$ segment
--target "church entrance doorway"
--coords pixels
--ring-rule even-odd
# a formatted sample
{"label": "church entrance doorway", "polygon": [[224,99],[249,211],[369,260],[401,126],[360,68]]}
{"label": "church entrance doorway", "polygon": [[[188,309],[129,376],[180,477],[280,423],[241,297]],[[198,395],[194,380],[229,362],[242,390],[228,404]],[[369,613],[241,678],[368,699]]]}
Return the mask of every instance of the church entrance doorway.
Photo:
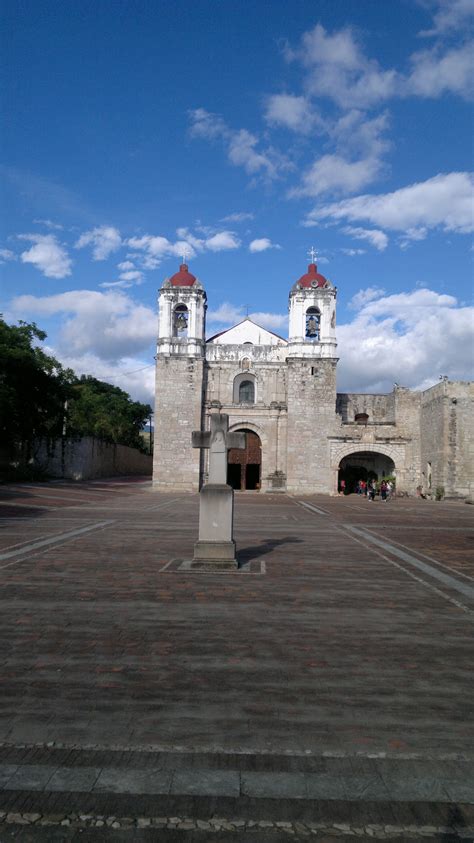
{"label": "church entrance doorway", "polygon": [[381,480],[385,477],[392,476],[395,472],[395,465],[392,459],[385,455],[380,453],[371,451],[365,452],[361,451],[345,456],[341,461],[339,466],[338,481],[338,491],[343,489],[342,481],[345,481],[345,493],[348,494],[356,491],[358,481],[361,480],[367,482],[371,480]]}
{"label": "church entrance doorway", "polygon": [[230,449],[228,453],[228,467],[227,482],[234,490],[259,490],[261,486],[261,442],[259,436],[251,430],[242,428],[237,431],[246,433],[246,448],[242,450],[238,449]]}

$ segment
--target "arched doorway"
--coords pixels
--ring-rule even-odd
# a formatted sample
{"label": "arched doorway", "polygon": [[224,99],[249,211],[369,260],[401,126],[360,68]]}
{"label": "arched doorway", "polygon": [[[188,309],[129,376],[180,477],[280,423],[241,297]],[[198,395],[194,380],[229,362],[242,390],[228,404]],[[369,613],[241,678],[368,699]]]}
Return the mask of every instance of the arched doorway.
{"label": "arched doorway", "polygon": [[249,429],[241,428],[238,431],[246,433],[246,448],[241,450],[239,449],[230,449],[228,453],[228,463],[227,482],[233,489],[240,490],[259,490],[261,486],[261,441],[258,435]]}
{"label": "arched doorway", "polygon": [[376,480],[380,480],[384,477],[392,476],[395,472],[395,465],[393,460],[389,457],[376,451],[361,451],[347,455],[340,461],[338,477],[338,489],[341,490],[341,481],[345,481],[345,493],[355,492],[358,481],[363,480],[366,482],[372,479]]}

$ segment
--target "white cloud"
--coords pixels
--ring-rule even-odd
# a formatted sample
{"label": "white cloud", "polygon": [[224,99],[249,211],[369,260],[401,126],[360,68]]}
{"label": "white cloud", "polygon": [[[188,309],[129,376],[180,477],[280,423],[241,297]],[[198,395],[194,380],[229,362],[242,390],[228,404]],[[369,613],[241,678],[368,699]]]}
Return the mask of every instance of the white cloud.
{"label": "white cloud", "polygon": [[241,166],[249,175],[262,177],[267,180],[271,180],[277,177],[281,171],[288,169],[290,165],[286,157],[280,154],[270,146],[262,150],[257,148],[261,142],[258,137],[246,129],[232,129],[219,116],[206,111],[205,109],[200,108],[188,112],[191,121],[190,132],[192,136],[210,140],[220,139],[224,144],[229,161],[236,166]]}
{"label": "white cloud", "polygon": [[135,400],[154,405],[155,369],[152,357],[152,353],[139,357],[126,356],[115,362],[107,361],[90,352],[83,354],[71,354],[66,350],[47,346],[45,350],[61,362],[64,366],[72,369],[78,375],[91,375],[96,378],[112,384],[127,392]]}
{"label": "white cloud", "polygon": [[353,227],[349,226],[344,229],[344,232],[348,234],[354,238],[368,241],[373,246],[380,251],[385,250],[389,241],[387,235],[383,232],[376,229],[366,229],[358,227]]}
{"label": "white cloud", "polygon": [[267,123],[272,126],[281,126],[303,134],[310,134],[317,130],[321,131],[325,126],[323,119],[311,103],[306,97],[286,94],[278,94],[267,97],[265,105],[265,112],[264,116]]}
{"label": "white cloud", "polygon": [[244,317],[244,311],[242,306],[236,306],[226,302],[225,302],[216,309],[210,309],[207,314],[207,322],[209,323],[226,324],[224,325],[234,324],[241,321]]}
{"label": "white cloud", "polygon": [[[414,53],[411,58],[412,67],[408,74],[381,67],[378,62],[366,56],[354,31],[349,27],[329,34],[319,22],[313,29],[303,34],[300,45],[297,49],[287,48],[286,53],[287,60],[300,62],[305,70],[304,82],[306,103],[312,98],[328,98],[344,109],[369,109],[391,98],[408,96],[437,97],[447,92],[467,97],[472,94],[472,79],[473,45],[468,43],[446,49],[445,39],[439,41],[432,49]],[[467,0],[454,0],[453,4],[443,3],[435,20],[435,29],[423,34],[439,34],[445,29],[458,27],[467,16]],[[298,111],[304,107],[295,103],[293,118],[288,104],[288,118],[298,124]]]}
{"label": "white cloud", "polygon": [[[219,327],[223,329],[241,322],[246,316],[243,306],[236,306],[225,301],[218,309],[208,311],[207,322],[215,327],[210,333],[215,333]],[[281,314],[265,312],[253,312],[248,315],[256,323],[271,330],[277,330],[287,327],[288,319],[287,314]]]}
{"label": "white cloud", "polygon": [[228,156],[231,163],[237,166],[242,166],[248,174],[254,175],[262,171],[265,173],[268,178],[274,178],[277,173],[275,163],[271,160],[267,154],[257,151],[258,138],[246,129],[241,129],[233,134],[229,140],[228,149]]}
{"label": "white cloud", "polygon": [[440,174],[424,182],[416,183],[387,194],[370,195],[366,194],[315,208],[307,217],[305,225],[315,225],[322,219],[364,221],[389,229],[405,231],[412,229],[441,227],[447,231],[466,233],[473,230],[472,198],[473,177],[467,172]]}
{"label": "white cloud", "polygon": [[29,250],[22,252],[20,258],[23,263],[30,263],[37,267],[46,277],[57,278],[63,278],[71,275],[71,270],[72,262],[66,250],[58,241],[55,235],[22,234],[18,235],[18,239],[32,242],[34,244]]}
{"label": "white cloud", "polygon": [[283,314],[264,312],[254,312],[250,314],[250,318],[255,322],[263,327],[275,331],[283,329],[287,332],[288,320],[288,314]]}
{"label": "white cloud", "polygon": [[356,256],[361,255],[366,253],[366,250],[357,248],[358,249],[350,248],[341,248],[341,252],[349,256]]}
{"label": "white cloud", "polygon": [[398,84],[398,75],[394,69],[383,70],[376,61],[368,59],[364,54],[353,31],[348,27],[330,34],[318,23],[313,29],[303,34],[300,47],[296,50],[287,49],[286,54],[288,60],[298,60],[306,69],[305,87],[309,96],[328,97],[343,108],[365,108],[373,106],[391,96],[396,92]]}
{"label": "white cloud", "polygon": [[93,245],[93,260],[98,261],[107,259],[111,254],[119,249],[122,244],[120,232],[115,228],[111,226],[100,226],[82,234],[75,244],[75,248],[79,249],[89,245]]}
{"label": "white cloud", "polygon": [[380,161],[375,158],[369,158],[352,162],[346,160],[339,155],[327,154],[316,160],[307,172],[303,174],[302,185],[290,191],[290,196],[296,197],[305,196],[316,196],[329,191],[354,192],[374,181],[379,174],[381,167]]}
{"label": "white cloud", "polygon": [[412,57],[412,70],[407,80],[407,92],[416,95],[433,98],[438,97],[448,92],[460,95],[466,98],[472,98],[474,78],[474,42],[470,41],[462,46],[453,48],[443,53],[441,44],[430,50],[425,50],[415,53]]}
{"label": "white cloud", "polygon": [[390,144],[384,136],[389,127],[389,115],[384,112],[373,118],[369,118],[366,112],[356,109],[351,109],[341,116],[330,129],[330,136],[335,140],[339,153],[347,157],[348,151],[355,155],[375,160],[379,159],[383,153],[389,149]]}
{"label": "white cloud", "polygon": [[437,36],[466,27],[472,22],[474,11],[472,0],[438,0],[437,5],[438,9],[434,15],[432,28],[419,33],[421,36],[428,37]]}
{"label": "white cloud", "polygon": [[385,295],[385,289],[374,287],[369,287],[360,290],[353,296],[348,305],[350,309],[358,310],[364,306],[369,302],[379,298]]}
{"label": "white cloud", "polygon": [[138,283],[143,280],[143,273],[138,270],[131,270],[120,273],[120,279],[129,282],[133,282]]}
{"label": "white cloud", "polygon": [[228,231],[223,231],[215,234],[213,236],[206,239],[205,245],[208,250],[215,252],[226,250],[230,250],[240,248],[241,242],[236,236],[234,232]]}
{"label": "white cloud", "polygon": [[239,248],[241,243],[235,232],[227,230],[216,231],[206,238],[199,238],[194,235],[185,227],[179,227],[177,232],[179,240],[173,243],[163,236],[146,235],[129,239],[126,244],[135,252],[134,257],[141,260],[142,267],[149,269],[156,269],[164,259],[171,256],[181,258],[186,257],[186,261],[195,257],[197,253],[206,251],[217,252]]}
{"label": "white cloud", "polygon": [[102,288],[107,289],[127,289],[134,286],[134,282],[125,280],[118,280],[116,281],[106,282],[102,282],[98,285]]}
{"label": "white cloud", "polygon": [[17,259],[17,255],[12,251],[8,249],[4,248],[0,248],[0,263],[3,263],[8,261],[12,261]]}
{"label": "white cloud", "polygon": [[42,225],[50,229],[57,230],[63,230],[64,226],[48,219],[34,219],[33,222],[38,225]]}
{"label": "white cloud", "polygon": [[133,355],[146,349],[156,340],[157,330],[157,316],[153,310],[136,302],[123,292],[114,290],[103,292],[87,290],[75,290],[56,295],[41,297],[25,295],[12,299],[11,312],[29,316],[50,316],[63,313],[65,319],[60,336],[59,349],[72,355],[93,354],[104,360],[117,361],[124,357]]}
{"label": "white cloud", "polygon": [[143,235],[144,236],[131,238],[126,242],[130,248],[139,253],[143,253],[141,258],[144,268],[151,269],[156,269],[165,257],[175,256],[181,259],[186,251],[188,259],[196,256],[196,252],[189,241],[189,238],[173,243],[163,236]]}
{"label": "white cloud", "polygon": [[411,292],[385,296],[375,288],[362,292],[353,297],[352,305],[359,308],[353,322],[339,325],[337,332],[339,345],[338,390],[373,392],[390,390],[394,382],[414,388],[423,388],[437,381],[440,374],[446,374],[452,379],[467,379],[471,377],[472,361],[474,308],[460,307],[453,296],[439,294],[429,289],[416,289]]}
{"label": "white cloud", "polygon": [[119,270],[124,271],[131,270],[135,269],[135,265],[132,261],[128,260],[127,260],[120,262],[117,266]]}
{"label": "white cloud", "polygon": [[237,213],[232,213],[222,218],[220,222],[233,222],[237,223],[245,221],[254,219],[254,214],[250,212],[235,212]]}
{"label": "white cloud", "polygon": [[259,238],[251,241],[249,245],[249,251],[253,253],[257,253],[265,251],[272,248],[277,249],[281,249],[281,246],[272,242],[269,238]]}

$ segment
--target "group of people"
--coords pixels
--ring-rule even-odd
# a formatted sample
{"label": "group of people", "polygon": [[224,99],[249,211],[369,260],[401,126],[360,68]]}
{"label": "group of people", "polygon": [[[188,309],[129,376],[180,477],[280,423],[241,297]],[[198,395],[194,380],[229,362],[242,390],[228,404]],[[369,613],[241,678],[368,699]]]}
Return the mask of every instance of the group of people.
{"label": "group of people", "polygon": [[[374,501],[377,493],[377,486],[375,480],[372,479],[367,482],[363,480],[358,481],[357,488],[357,494],[366,495],[369,501]],[[381,499],[383,501],[389,500],[393,491],[393,484],[389,481],[383,479],[380,484],[379,490]]]}
{"label": "group of people", "polygon": [[[356,493],[359,495],[366,496],[369,501],[374,501],[377,493],[377,485],[374,479],[367,481],[361,479],[357,482],[356,489]],[[382,501],[388,501],[392,495],[394,487],[391,481],[383,479],[380,485],[379,490],[380,496]],[[341,480],[340,487],[340,494],[346,494],[346,484],[345,480]]]}

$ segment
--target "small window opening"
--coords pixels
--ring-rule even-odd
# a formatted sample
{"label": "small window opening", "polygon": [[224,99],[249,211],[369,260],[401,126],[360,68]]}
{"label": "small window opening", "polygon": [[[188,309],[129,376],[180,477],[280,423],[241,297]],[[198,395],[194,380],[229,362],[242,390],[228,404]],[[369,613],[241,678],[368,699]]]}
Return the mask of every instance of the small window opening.
{"label": "small window opening", "polygon": [[366,413],[359,413],[355,414],[355,422],[358,424],[367,424],[369,419],[369,415]]}
{"label": "small window opening", "polygon": [[309,307],[306,312],[306,338],[317,341],[320,339],[320,329],[321,315],[319,309],[316,307]]}

